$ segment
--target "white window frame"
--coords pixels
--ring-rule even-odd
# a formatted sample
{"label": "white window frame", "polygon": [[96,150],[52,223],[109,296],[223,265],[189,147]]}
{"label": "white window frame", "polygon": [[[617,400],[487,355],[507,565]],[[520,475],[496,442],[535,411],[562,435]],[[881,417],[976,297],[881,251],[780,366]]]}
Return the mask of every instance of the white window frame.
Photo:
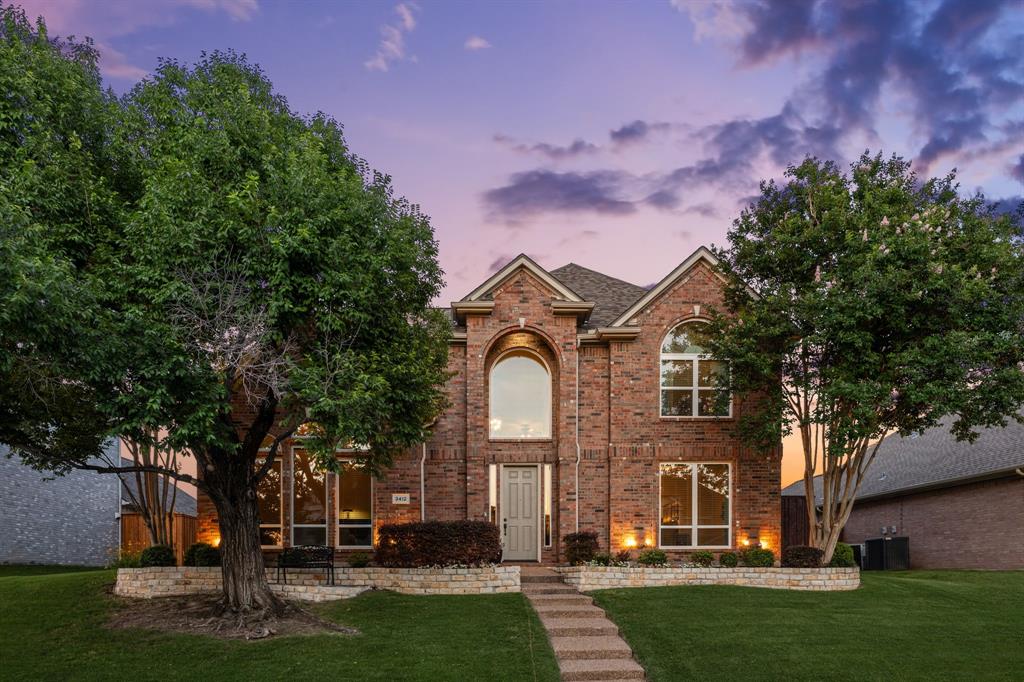
{"label": "white window frame", "polygon": [[[522,347],[512,347],[501,352],[493,361],[488,372],[488,441],[537,442],[551,441],[553,437],[553,401],[552,397],[553,385],[553,374],[551,368],[542,356],[531,349]],[[493,395],[494,388],[493,373],[506,356],[514,353],[522,353],[530,356],[541,365],[547,374],[547,391],[545,392],[547,433],[539,436],[513,437],[494,436],[491,429],[491,423],[493,419],[493,408],[494,404]]]}
{"label": "white window frame", "polygon": [[[658,547],[665,549],[731,549],[733,545],[732,525],[733,521],[733,490],[732,463],[725,461],[711,461],[707,462],[658,462]],[[700,465],[727,465],[728,477],[728,524],[700,524],[698,512],[698,475],[696,467]],[[689,466],[691,471],[691,523],[680,525],[662,525],[663,514],[662,481],[662,471],[664,466]],[[662,532],[664,528],[671,529],[691,529],[691,545],[665,545],[662,541]],[[723,529],[727,529],[727,545],[698,545],[699,531],[703,529]]]}
{"label": "white window frame", "polygon": [[[372,549],[374,545],[374,515],[375,507],[374,503],[375,489],[375,483],[372,475],[366,473],[370,480],[370,519],[366,524],[348,525],[347,528],[361,528],[368,527],[370,531],[370,545],[341,545],[341,525],[340,521],[341,499],[340,485],[343,474],[335,474],[334,514],[336,527],[336,548],[341,549]],[[347,458],[339,458],[338,462],[353,464],[357,461],[349,457]]]}
{"label": "white window frame", "polygon": [[[293,447],[291,450],[291,486],[290,501],[291,521],[289,535],[290,533],[290,546],[295,547],[294,534],[295,528],[324,528],[324,545],[327,546],[329,541],[330,505],[325,508],[325,520],[324,524],[295,524],[295,500],[294,496],[295,488],[295,469],[296,449],[301,449],[308,454],[308,450],[304,448],[299,448]],[[328,489],[326,477],[327,473],[323,471],[325,491],[325,498],[328,492]]]}
{"label": "white window frame", "polygon": [[[659,379],[658,402],[659,416],[663,419],[732,419],[733,401],[730,393],[727,413],[722,415],[700,415],[699,410],[699,396],[701,391],[708,392],[714,392],[722,390],[714,387],[699,387],[699,365],[701,361],[717,361],[708,354],[692,353],[665,353],[663,349],[666,341],[679,327],[686,325],[707,325],[708,321],[702,318],[681,321],[672,326],[662,338],[659,348],[658,375]],[[684,387],[664,386],[663,381],[663,362],[672,361],[690,361],[692,365],[691,387]],[[691,392],[691,415],[670,415],[664,413],[664,406],[663,395],[665,391]]]}
{"label": "white window frame", "polygon": [[[277,525],[260,523],[260,531],[264,528],[277,528],[280,532],[281,544],[267,545],[261,544],[261,548],[270,549],[279,549],[283,547],[284,535],[283,531],[284,519],[283,482],[284,465],[283,458],[278,454],[275,458],[275,462],[279,468],[279,520]],[[261,448],[258,452],[265,453],[269,453],[270,448]]]}

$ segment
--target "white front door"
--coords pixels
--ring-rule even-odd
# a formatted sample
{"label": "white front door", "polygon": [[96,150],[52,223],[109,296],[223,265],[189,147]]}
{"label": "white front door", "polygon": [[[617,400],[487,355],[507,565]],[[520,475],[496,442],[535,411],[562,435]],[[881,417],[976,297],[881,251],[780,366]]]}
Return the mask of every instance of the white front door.
{"label": "white front door", "polygon": [[539,523],[537,518],[538,496],[538,483],[537,468],[533,466],[504,466],[502,470],[502,490],[501,501],[502,532],[504,541],[503,560],[522,561],[537,561]]}

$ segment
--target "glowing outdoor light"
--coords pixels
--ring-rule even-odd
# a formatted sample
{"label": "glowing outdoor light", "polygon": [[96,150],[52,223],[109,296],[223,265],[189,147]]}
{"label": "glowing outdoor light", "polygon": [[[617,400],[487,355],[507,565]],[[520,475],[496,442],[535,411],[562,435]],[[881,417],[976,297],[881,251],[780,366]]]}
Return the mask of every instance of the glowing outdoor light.
{"label": "glowing outdoor light", "polygon": [[624,546],[628,548],[634,548],[638,545],[635,536],[630,535],[625,538],[624,542]]}

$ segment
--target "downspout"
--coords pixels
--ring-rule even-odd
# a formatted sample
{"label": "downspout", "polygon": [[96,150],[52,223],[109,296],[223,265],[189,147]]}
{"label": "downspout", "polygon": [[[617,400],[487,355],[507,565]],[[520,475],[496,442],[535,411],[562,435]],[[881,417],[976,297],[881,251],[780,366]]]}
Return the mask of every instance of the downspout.
{"label": "downspout", "polygon": [[575,385],[575,445],[576,449],[575,472],[576,503],[575,508],[575,532],[579,533],[579,515],[581,495],[580,494],[580,487],[579,470],[581,458],[581,452],[579,436],[579,378],[580,362],[579,358],[580,344],[578,337],[576,343],[576,362]]}
{"label": "downspout", "polygon": [[422,445],[422,454],[420,462],[420,502],[421,522],[425,521],[425,462],[427,451],[425,440]]}

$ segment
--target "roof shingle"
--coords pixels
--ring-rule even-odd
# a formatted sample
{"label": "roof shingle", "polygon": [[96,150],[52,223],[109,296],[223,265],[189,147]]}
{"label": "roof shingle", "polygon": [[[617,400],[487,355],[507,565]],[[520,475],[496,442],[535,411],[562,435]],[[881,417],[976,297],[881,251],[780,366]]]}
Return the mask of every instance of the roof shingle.
{"label": "roof shingle", "polygon": [[596,328],[609,325],[625,310],[647,292],[645,288],[589,269],[574,263],[570,263],[550,271],[551,274],[586,301],[596,303],[585,328]]}
{"label": "roof shingle", "polygon": [[[1024,467],[1024,425],[1010,418],[1006,427],[998,427],[979,430],[979,438],[973,443],[957,441],[949,432],[954,417],[943,418],[940,425],[924,432],[903,437],[896,434],[885,439],[869,469],[858,493],[858,499],[893,494],[924,487],[946,485],[962,479],[981,478],[988,475]],[[804,481],[798,481],[783,489],[782,495],[804,495]],[[815,478],[816,498],[820,499],[821,477]]]}

